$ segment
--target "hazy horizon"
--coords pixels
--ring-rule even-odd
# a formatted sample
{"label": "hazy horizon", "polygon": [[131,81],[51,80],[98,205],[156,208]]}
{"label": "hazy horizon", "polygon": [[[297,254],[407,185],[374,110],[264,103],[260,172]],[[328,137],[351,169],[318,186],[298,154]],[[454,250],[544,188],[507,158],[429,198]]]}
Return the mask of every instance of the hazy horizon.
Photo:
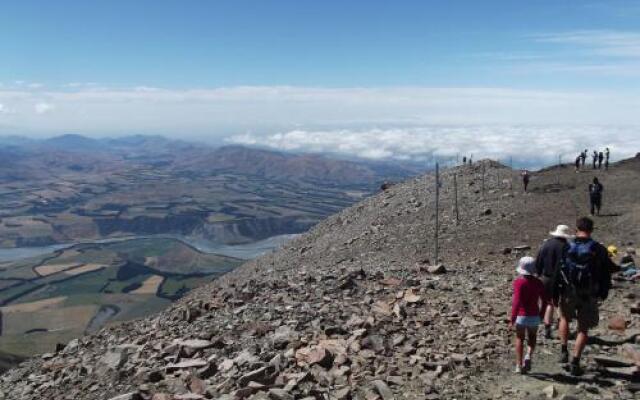
{"label": "hazy horizon", "polygon": [[304,152],[328,152],[372,159],[418,159],[432,153],[442,157],[473,153],[478,157],[504,158],[517,155],[548,164],[560,155],[569,159],[581,148],[611,148],[614,159],[634,155],[640,147],[640,114],[640,7],[632,1],[592,1],[576,4],[545,1],[530,3],[461,1],[451,4],[418,1],[349,3],[331,1],[305,4],[287,0],[272,2],[190,2],[189,8],[178,2],[120,1],[90,5],[81,1],[67,0],[51,3],[28,1],[6,5],[0,18],[0,134],[42,137],[73,133],[94,137],[152,134],[218,144],[233,143]]}

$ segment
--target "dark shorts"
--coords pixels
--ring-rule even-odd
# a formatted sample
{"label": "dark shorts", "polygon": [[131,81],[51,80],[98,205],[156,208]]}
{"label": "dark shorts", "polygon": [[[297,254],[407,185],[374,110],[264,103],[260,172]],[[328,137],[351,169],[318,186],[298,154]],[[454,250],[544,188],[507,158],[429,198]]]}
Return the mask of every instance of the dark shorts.
{"label": "dark shorts", "polygon": [[547,302],[551,302],[553,294],[556,281],[557,280],[553,277],[545,276],[544,275],[539,278],[542,282],[544,287],[544,291],[545,299]]}
{"label": "dark shorts", "polygon": [[591,296],[584,297],[573,294],[563,295],[560,296],[560,302],[559,306],[561,316],[569,320],[577,320],[580,327],[586,329],[595,328],[599,322],[599,309],[597,300]]}

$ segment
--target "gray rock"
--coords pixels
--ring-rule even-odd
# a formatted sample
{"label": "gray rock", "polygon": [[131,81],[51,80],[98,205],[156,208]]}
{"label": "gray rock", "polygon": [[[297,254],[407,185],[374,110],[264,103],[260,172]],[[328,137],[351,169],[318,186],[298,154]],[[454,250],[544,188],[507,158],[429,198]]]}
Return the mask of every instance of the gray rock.
{"label": "gray rock", "polygon": [[382,398],[384,400],[396,400],[395,396],[389,387],[384,381],[380,380],[374,380],[372,383],[376,390]]}

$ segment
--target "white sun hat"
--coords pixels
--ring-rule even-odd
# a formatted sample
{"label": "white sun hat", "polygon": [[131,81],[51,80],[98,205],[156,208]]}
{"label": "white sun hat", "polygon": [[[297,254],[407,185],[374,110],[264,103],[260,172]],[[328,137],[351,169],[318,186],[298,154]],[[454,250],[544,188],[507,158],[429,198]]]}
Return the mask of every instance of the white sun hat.
{"label": "white sun hat", "polygon": [[575,236],[571,234],[571,232],[570,228],[566,225],[558,225],[555,231],[549,233],[551,236],[560,238],[569,239],[573,239],[574,237]]}
{"label": "white sun hat", "polygon": [[535,259],[529,256],[525,256],[520,259],[516,268],[516,272],[521,275],[536,275],[535,266]]}

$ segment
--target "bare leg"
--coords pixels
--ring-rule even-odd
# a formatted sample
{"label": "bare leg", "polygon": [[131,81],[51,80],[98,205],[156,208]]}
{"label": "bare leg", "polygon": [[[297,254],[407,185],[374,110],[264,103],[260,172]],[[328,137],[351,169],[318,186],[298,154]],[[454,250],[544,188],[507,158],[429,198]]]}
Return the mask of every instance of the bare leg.
{"label": "bare leg", "polygon": [[588,330],[578,325],[578,331],[574,347],[574,357],[579,360],[581,357],[583,351],[586,346],[588,339]]}
{"label": "bare leg", "polygon": [[535,349],[537,340],[537,328],[527,329],[528,336],[527,351],[527,355],[530,359]]}
{"label": "bare leg", "polygon": [[569,322],[566,318],[561,316],[559,326],[559,332],[558,332],[560,337],[561,343],[563,346],[567,346],[568,342],[569,330]]}
{"label": "bare leg", "polygon": [[516,329],[515,352],[516,350],[516,360],[517,366],[522,366],[523,358],[523,343],[525,336],[525,328],[517,326]]}
{"label": "bare leg", "polygon": [[553,321],[554,307],[550,302],[547,306],[545,313],[544,320],[544,325],[552,325]]}

